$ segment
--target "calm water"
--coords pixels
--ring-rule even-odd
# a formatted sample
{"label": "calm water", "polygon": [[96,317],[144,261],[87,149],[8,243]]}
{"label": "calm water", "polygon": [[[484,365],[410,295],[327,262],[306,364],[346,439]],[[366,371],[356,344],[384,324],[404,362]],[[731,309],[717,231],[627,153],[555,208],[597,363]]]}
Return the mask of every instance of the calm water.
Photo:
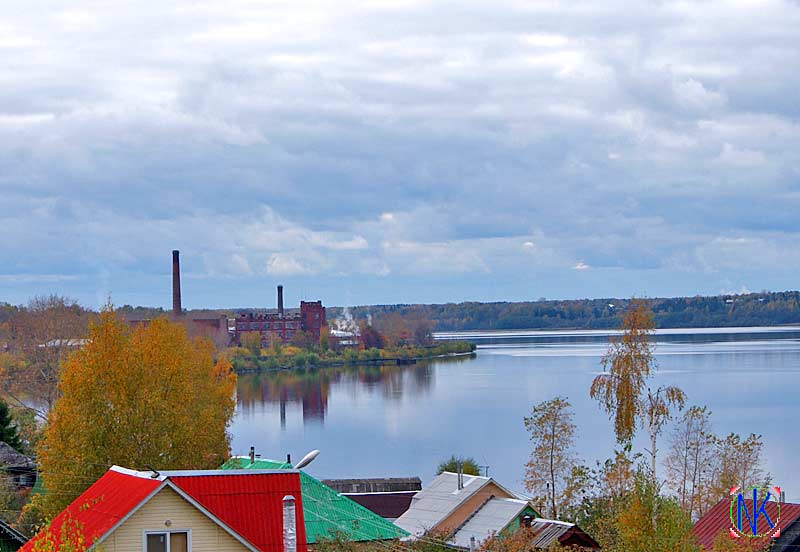
{"label": "calm water", "polygon": [[[535,403],[560,395],[567,396],[574,406],[579,430],[577,451],[587,463],[610,456],[614,439],[610,421],[587,396],[591,380],[601,369],[599,361],[606,348],[609,331],[444,333],[438,337],[470,339],[478,344],[477,356],[400,367],[391,366],[276,373],[240,377],[238,411],[232,428],[234,453],[245,455],[252,444],[264,457],[283,458],[289,453],[295,461],[312,448],[323,451],[307,471],[318,477],[420,476],[424,483],[432,479],[437,462],[453,453],[472,456],[501,482],[519,491],[530,445],[521,420]],[[678,385],[688,394],[689,404],[709,405],[717,434],[756,432],[764,436],[767,466],[776,483],[787,489],[787,498],[800,501],[800,476],[796,467],[800,449],[796,420],[800,411],[796,393],[800,386],[800,328],[731,328],[692,330],[664,330],[655,335],[658,369],[654,384]]]}

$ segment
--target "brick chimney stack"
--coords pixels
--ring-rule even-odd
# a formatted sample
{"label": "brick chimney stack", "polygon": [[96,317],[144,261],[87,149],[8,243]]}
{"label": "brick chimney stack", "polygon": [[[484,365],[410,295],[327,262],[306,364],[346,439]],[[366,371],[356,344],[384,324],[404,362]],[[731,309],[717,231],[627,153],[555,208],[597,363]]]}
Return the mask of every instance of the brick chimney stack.
{"label": "brick chimney stack", "polygon": [[278,313],[281,318],[284,314],[283,297],[283,286],[278,284],[277,289],[277,303]]}
{"label": "brick chimney stack", "polygon": [[173,291],[173,315],[177,317],[182,315],[181,297],[180,278],[180,271],[179,250],[172,250],[172,259]]}

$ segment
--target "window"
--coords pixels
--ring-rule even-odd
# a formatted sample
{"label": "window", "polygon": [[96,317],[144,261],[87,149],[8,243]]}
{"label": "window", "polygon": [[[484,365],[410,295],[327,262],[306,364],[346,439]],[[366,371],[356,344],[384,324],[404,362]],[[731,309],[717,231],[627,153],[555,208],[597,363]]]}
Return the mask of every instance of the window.
{"label": "window", "polygon": [[144,552],[189,552],[189,533],[186,531],[178,531],[174,532],[149,532],[145,533],[145,548]]}

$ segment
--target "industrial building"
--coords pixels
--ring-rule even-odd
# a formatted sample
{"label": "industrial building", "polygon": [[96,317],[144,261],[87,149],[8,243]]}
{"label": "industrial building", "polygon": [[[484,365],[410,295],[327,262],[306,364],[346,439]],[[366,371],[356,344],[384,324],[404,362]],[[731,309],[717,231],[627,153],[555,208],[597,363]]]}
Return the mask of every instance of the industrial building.
{"label": "industrial building", "polygon": [[187,320],[202,333],[209,334],[211,338],[223,335],[229,342],[240,344],[241,335],[250,332],[258,332],[261,336],[262,346],[268,346],[273,340],[278,339],[283,343],[288,343],[300,331],[307,332],[313,340],[319,341],[322,328],[326,323],[326,313],[321,301],[301,301],[299,309],[284,309],[282,284],[277,286],[277,309],[240,312],[231,321],[224,315],[199,316],[195,315],[184,316],[181,301],[181,283],[179,251],[175,249],[172,253],[172,278],[173,318],[177,320]]}
{"label": "industrial building", "polygon": [[241,335],[248,332],[257,332],[261,335],[262,345],[267,346],[275,339],[279,339],[283,344],[289,342],[297,332],[302,331],[306,332],[318,342],[322,327],[326,325],[326,319],[325,308],[320,301],[311,302],[301,301],[299,309],[284,309],[283,300],[283,285],[277,285],[277,309],[253,312],[243,312],[236,315],[233,338],[236,343],[240,343]]}

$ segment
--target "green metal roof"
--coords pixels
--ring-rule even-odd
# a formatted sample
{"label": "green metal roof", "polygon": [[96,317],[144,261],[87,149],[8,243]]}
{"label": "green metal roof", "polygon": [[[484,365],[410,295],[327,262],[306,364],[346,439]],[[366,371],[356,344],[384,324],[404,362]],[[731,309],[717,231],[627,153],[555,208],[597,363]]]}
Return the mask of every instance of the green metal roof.
{"label": "green metal roof", "polygon": [[[311,544],[338,534],[350,541],[369,541],[395,539],[410,534],[352,500],[338,493],[318,480],[300,470],[300,481],[307,542]],[[258,458],[251,464],[249,457],[234,457],[226,462],[220,469],[293,469],[290,463]]]}

